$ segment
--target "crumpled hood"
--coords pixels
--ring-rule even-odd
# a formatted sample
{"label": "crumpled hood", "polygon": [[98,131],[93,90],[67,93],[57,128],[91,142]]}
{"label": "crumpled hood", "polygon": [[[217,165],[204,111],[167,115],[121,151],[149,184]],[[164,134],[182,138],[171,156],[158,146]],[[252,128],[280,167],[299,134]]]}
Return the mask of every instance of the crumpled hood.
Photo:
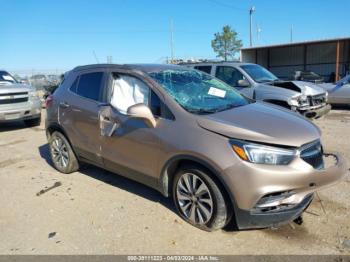
{"label": "crumpled hood", "polygon": [[294,113],[276,106],[265,103],[258,102],[209,115],[203,115],[198,117],[197,122],[199,126],[210,131],[232,138],[247,140],[265,143],[297,147],[320,138],[320,131],[314,124],[302,117]]}
{"label": "crumpled hood", "polygon": [[31,86],[30,85],[15,83],[17,84],[10,84],[0,85],[0,94],[10,93],[23,92],[35,91],[35,89]]}
{"label": "crumpled hood", "polygon": [[276,81],[278,82],[274,82],[261,84],[264,88],[270,92],[272,91],[267,88],[267,86],[271,86],[275,89],[274,93],[284,93],[289,96],[293,96],[295,95],[302,94],[308,96],[312,96],[324,94],[326,92],[321,87],[313,83],[301,81]]}
{"label": "crumpled hood", "polygon": [[295,85],[299,87],[304,95],[311,96],[317,95],[325,93],[325,92],[321,87],[316,84],[310,82],[298,81],[292,81]]}
{"label": "crumpled hood", "polygon": [[292,97],[297,95],[300,94],[300,91],[293,90],[277,86],[275,86],[267,84],[259,84],[256,89],[256,93],[258,96],[261,95],[267,96],[270,95],[279,95],[287,97]]}

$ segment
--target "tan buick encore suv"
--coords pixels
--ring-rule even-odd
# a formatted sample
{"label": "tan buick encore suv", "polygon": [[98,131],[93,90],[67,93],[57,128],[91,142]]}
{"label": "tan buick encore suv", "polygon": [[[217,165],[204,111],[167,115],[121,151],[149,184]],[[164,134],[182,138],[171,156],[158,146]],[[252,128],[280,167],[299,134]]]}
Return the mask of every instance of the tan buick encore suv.
{"label": "tan buick encore suv", "polygon": [[315,125],[301,116],[280,107],[247,99],[230,86],[203,72],[174,65],[91,65],[78,67],[67,73],[61,85],[47,100],[47,115],[46,128],[52,161],[56,169],[64,173],[71,173],[78,170],[80,162],[88,162],[147,185],[156,189],[166,196],[172,196],[179,215],[194,226],[209,231],[222,228],[230,221],[240,229],[269,227],[294,220],[301,224],[301,215],[311,202],[314,191],[339,181],[347,174],[346,164],[340,155],[324,153],[320,140],[320,131]]}

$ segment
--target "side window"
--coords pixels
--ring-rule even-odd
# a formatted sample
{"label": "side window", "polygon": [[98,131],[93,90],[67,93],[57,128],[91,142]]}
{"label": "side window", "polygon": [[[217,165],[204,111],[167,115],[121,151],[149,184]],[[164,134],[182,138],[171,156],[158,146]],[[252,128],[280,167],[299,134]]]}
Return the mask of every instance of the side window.
{"label": "side window", "polygon": [[213,67],[209,66],[196,66],[193,68],[209,74],[211,73],[211,68]]}
{"label": "side window", "polygon": [[[94,73],[89,73],[83,74],[80,76],[78,84],[76,83],[77,79],[72,85],[71,89],[74,93],[74,89],[75,87],[75,93],[83,97],[91,99],[96,101],[100,101],[101,99],[101,92],[102,86],[103,72],[96,72]],[[74,86],[77,85],[76,87]]]}
{"label": "side window", "polygon": [[245,79],[242,73],[236,69],[232,67],[228,66],[217,66],[216,71],[216,77],[221,80],[230,85],[236,87],[239,86],[237,81]]}
{"label": "side window", "polygon": [[113,74],[111,95],[110,104],[115,108],[121,113],[126,114],[128,108],[133,105],[140,103],[143,103],[148,106],[149,104],[149,96],[150,88],[142,81],[132,76],[127,75]]}

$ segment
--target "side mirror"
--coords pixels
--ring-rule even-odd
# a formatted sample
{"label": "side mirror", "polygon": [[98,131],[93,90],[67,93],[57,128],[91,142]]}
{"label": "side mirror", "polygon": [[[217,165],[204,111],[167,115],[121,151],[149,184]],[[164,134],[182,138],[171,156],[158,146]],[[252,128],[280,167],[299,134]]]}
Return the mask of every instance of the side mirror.
{"label": "side mirror", "polygon": [[145,120],[148,126],[155,128],[156,126],[156,121],[150,109],[144,104],[140,103],[129,107],[127,110],[127,115],[132,118],[137,118]]}
{"label": "side mirror", "polygon": [[249,87],[250,86],[249,82],[245,79],[242,79],[238,81],[239,88],[240,87]]}

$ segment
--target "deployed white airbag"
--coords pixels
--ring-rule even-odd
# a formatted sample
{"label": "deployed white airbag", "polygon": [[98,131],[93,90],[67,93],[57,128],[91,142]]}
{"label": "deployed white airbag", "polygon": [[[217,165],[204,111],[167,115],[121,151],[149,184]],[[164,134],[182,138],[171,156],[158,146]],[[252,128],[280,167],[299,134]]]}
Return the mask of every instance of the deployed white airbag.
{"label": "deployed white airbag", "polygon": [[113,80],[111,101],[111,105],[117,109],[121,113],[126,114],[128,108],[133,105],[140,103],[148,104],[149,89],[147,85],[140,80],[134,77],[123,75],[119,75]]}

